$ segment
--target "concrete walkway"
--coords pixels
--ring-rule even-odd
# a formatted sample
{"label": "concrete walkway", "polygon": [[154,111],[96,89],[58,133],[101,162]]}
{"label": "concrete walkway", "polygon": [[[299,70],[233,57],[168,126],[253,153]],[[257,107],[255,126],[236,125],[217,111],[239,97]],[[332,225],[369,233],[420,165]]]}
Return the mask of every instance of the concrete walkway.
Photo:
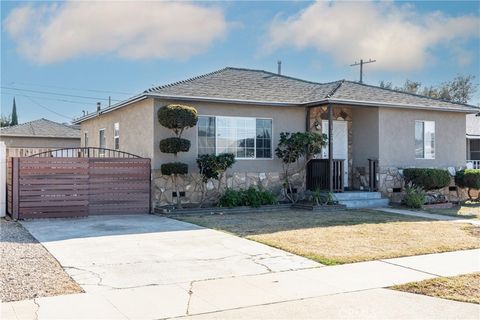
{"label": "concrete walkway", "polygon": [[476,226],[480,226],[480,220],[470,219],[462,219],[457,217],[445,215],[429,213],[417,211],[403,209],[389,208],[371,208],[373,210],[390,213],[405,215],[418,217],[442,221],[449,221],[459,223],[466,223],[471,224]]}
{"label": "concrete walkway", "polygon": [[87,293],[42,298],[2,304],[1,319],[158,319],[190,316],[202,319],[257,319],[380,318],[405,319],[414,318],[446,319],[450,318],[479,319],[480,306],[382,289],[393,285],[436,277],[462,274],[480,271],[480,250],[470,250],[325,267],[308,260],[257,243],[219,232],[156,216],[146,216],[140,219],[125,217],[97,217],[82,219],[41,220],[23,223],[49,250],[83,287]]}

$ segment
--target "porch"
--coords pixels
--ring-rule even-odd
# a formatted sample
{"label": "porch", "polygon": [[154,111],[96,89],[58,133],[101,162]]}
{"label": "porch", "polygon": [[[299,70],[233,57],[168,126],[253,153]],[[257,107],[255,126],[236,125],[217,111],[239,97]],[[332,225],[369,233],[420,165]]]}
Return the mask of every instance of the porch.
{"label": "porch", "polygon": [[307,111],[307,130],[327,135],[327,145],[323,148],[322,152],[309,161],[306,174],[307,178],[306,188],[310,190],[323,190],[331,192],[340,193],[347,191],[378,191],[379,156],[378,109],[373,107],[355,107],[329,104],[320,106],[312,106]]}

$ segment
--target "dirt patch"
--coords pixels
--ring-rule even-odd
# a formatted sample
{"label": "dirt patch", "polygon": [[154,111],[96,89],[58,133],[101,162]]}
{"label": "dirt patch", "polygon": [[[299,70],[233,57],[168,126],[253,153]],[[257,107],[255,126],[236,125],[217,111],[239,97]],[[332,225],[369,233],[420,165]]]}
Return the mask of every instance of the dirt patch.
{"label": "dirt patch", "polygon": [[66,273],[56,260],[20,223],[1,219],[0,225],[0,299],[4,302],[15,301],[50,296],[83,292],[82,288]]}
{"label": "dirt patch", "polygon": [[480,273],[470,274],[452,277],[443,277],[417,282],[409,283],[392,287],[392,289],[407,292],[426,295],[436,297],[459,301],[480,304]]}

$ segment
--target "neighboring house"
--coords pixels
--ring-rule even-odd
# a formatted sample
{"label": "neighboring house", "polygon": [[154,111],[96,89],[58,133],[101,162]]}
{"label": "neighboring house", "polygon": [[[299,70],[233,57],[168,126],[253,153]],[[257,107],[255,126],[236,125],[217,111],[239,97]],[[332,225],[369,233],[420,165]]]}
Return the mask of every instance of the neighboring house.
{"label": "neighboring house", "polygon": [[[168,85],[152,88],[123,102],[77,119],[74,123],[81,124],[82,145],[116,148],[152,159],[153,170],[159,169],[161,164],[172,160],[172,155],[161,153],[159,147],[160,140],[171,135],[170,131],[159,124],[156,111],[165,104],[178,103],[194,106],[200,115],[197,127],[186,131],[183,136],[193,142],[189,152],[178,154],[178,160],[189,164],[191,174],[198,172],[195,160],[199,154],[210,153],[232,152],[236,154],[237,160],[228,178],[228,185],[235,188],[259,185],[276,190],[282,189],[282,162],[273,155],[281,132],[313,131],[328,134],[329,107],[331,107],[333,154],[333,159],[345,159],[344,182],[346,188],[355,189],[365,186],[369,168],[368,158],[378,160],[378,172],[374,176],[378,183],[379,190],[385,195],[393,196],[403,188],[402,168],[415,167],[461,168],[466,166],[465,127],[465,116],[469,113],[475,113],[479,110],[472,106],[448,102],[344,80],[321,84],[264,71],[228,67],[214,72]],[[157,171],[155,183],[160,193],[157,197],[161,203],[172,198],[170,184]],[[194,201],[197,197],[194,184],[199,179],[187,178],[184,185],[187,200]],[[328,147],[318,157],[328,158]]]}
{"label": "neighboring house", "polygon": [[[8,150],[10,149],[9,155],[30,155],[37,152],[62,148],[80,147],[80,131],[78,125],[67,125],[48,120],[44,118],[8,127],[4,127],[0,129],[0,141],[4,142]],[[16,150],[22,153],[14,152]]]}
{"label": "neighboring house", "polygon": [[467,160],[471,160],[468,162],[471,163],[472,168],[480,169],[480,113],[476,115],[473,114],[467,115],[466,130],[467,156]]}

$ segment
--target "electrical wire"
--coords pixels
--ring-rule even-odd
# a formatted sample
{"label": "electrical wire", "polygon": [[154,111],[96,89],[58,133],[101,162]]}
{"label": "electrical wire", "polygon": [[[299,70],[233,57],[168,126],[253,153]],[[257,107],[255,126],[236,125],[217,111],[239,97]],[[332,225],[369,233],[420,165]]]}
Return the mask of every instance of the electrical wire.
{"label": "electrical wire", "polygon": [[106,90],[90,89],[82,89],[78,88],[66,87],[50,85],[34,84],[30,83],[18,82],[9,82],[9,85],[13,85],[12,86],[16,85],[33,86],[51,88],[62,89],[66,90],[79,91],[93,92],[106,93],[116,94],[129,95],[135,95],[135,93],[124,92],[120,91],[110,91]]}
{"label": "electrical wire", "polygon": [[[84,106],[88,104],[88,102],[76,101],[70,100],[45,97],[40,96],[28,95],[30,97],[38,99],[47,100],[64,102],[78,104],[84,105]],[[3,95],[20,96],[27,97],[27,95],[20,93],[2,92],[2,96]]]}
{"label": "electrical wire", "polygon": [[36,90],[22,89],[11,87],[1,86],[0,88],[5,89],[27,92],[45,94],[60,96],[72,97],[79,98],[88,99],[110,101],[120,101],[122,100],[114,99],[104,98],[88,96],[77,95],[65,94],[53,92]]}
{"label": "electrical wire", "polygon": [[30,97],[31,96],[23,95],[35,104],[42,108],[51,112],[57,115],[65,118],[70,120],[71,121],[74,117],[67,116],[63,114],[57,112],[41,104]]}

